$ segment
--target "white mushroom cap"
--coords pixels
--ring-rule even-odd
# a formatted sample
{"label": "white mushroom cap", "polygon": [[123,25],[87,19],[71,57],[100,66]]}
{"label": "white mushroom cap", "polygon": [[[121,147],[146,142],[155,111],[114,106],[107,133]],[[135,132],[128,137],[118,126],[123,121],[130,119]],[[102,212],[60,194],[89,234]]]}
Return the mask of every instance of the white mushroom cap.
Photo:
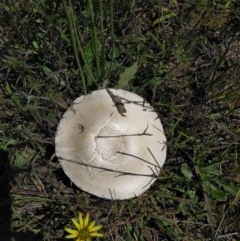
{"label": "white mushroom cap", "polygon": [[[69,109],[65,113],[59,124],[55,140],[56,154],[62,166],[64,171],[73,183],[83,190],[97,196],[112,199],[126,199],[138,196],[148,189],[156,179],[166,159],[166,140],[160,120],[150,105],[141,97],[133,93],[119,89],[117,90],[111,89],[109,90],[104,89],[95,91],[88,95],[77,98]],[[117,108],[119,104],[124,106],[127,113],[120,113]],[[112,98],[118,96],[118,103]]]}

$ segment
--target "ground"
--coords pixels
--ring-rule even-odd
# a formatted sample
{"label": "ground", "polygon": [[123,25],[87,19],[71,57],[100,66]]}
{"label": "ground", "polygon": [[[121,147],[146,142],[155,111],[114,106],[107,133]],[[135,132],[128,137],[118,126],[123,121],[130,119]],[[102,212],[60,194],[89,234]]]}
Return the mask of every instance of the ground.
{"label": "ground", "polygon": [[[135,1],[101,0],[94,2],[90,0],[70,1],[21,0],[17,1],[1,1],[0,6],[0,138],[0,177],[1,241],[36,240],[64,240],[64,227],[71,225],[70,219],[79,212],[90,213],[90,217],[103,226],[104,240],[151,241],[201,240],[235,241],[240,240],[240,219],[239,215],[240,201],[240,145],[240,63],[240,5],[238,0],[211,0]],[[73,184],[64,173],[55,155],[54,138],[59,120],[74,99],[97,89],[106,88],[120,88],[134,92],[144,97],[156,110],[162,122],[167,139],[168,152],[166,161],[159,177],[150,190],[138,197],[123,201],[114,201],[101,199],[82,191]]]}

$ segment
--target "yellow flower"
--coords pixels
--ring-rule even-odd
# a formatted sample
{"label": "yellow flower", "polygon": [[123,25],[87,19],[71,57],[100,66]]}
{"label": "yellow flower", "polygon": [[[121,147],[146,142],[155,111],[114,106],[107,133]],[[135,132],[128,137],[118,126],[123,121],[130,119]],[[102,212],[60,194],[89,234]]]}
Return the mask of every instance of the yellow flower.
{"label": "yellow flower", "polygon": [[77,229],[64,228],[66,232],[70,233],[64,238],[69,239],[75,239],[75,241],[91,241],[93,237],[103,237],[103,234],[96,232],[102,228],[102,225],[95,225],[95,221],[89,222],[89,213],[86,214],[85,218],[82,217],[82,213],[79,213],[79,215],[78,219],[76,218],[72,218],[71,220],[76,228]]}

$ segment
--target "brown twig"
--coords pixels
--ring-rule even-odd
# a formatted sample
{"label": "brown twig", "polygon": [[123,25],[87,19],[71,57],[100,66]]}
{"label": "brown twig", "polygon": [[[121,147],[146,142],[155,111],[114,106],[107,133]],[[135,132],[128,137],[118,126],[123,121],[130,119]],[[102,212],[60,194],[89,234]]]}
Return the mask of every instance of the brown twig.
{"label": "brown twig", "polygon": [[154,134],[148,133],[146,132],[148,128],[148,124],[146,128],[142,133],[130,134],[117,135],[103,136],[99,135],[94,138],[108,138],[119,137],[123,137],[136,136],[140,136],[144,135],[148,136],[152,136]]}
{"label": "brown twig", "polygon": [[122,116],[127,117],[123,114],[127,112],[125,108],[124,103],[122,103],[122,101],[120,97],[113,94],[111,90],[107,88],[108,89],[106,89],[108,93],[115,105],[118,111]]}

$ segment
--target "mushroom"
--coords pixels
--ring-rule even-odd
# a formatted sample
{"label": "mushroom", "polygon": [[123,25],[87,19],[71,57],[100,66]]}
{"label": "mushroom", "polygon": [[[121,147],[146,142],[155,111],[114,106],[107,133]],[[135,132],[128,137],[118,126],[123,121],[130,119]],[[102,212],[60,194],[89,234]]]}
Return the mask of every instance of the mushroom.
{"label": "mushroom", "polygon": [[65,173],[76,186],[83,190],[99,197],[110,199],[120,200],[132,198],[138,196],[150,188],[158,176],[166,158],[166,139],[160,119],[151,106],[141,97],[133,93],[120,89],[102,89],[91,92],[91,94],[77,98],[70,107],[64,114],[58,126],[55,142],[56,154]]}

